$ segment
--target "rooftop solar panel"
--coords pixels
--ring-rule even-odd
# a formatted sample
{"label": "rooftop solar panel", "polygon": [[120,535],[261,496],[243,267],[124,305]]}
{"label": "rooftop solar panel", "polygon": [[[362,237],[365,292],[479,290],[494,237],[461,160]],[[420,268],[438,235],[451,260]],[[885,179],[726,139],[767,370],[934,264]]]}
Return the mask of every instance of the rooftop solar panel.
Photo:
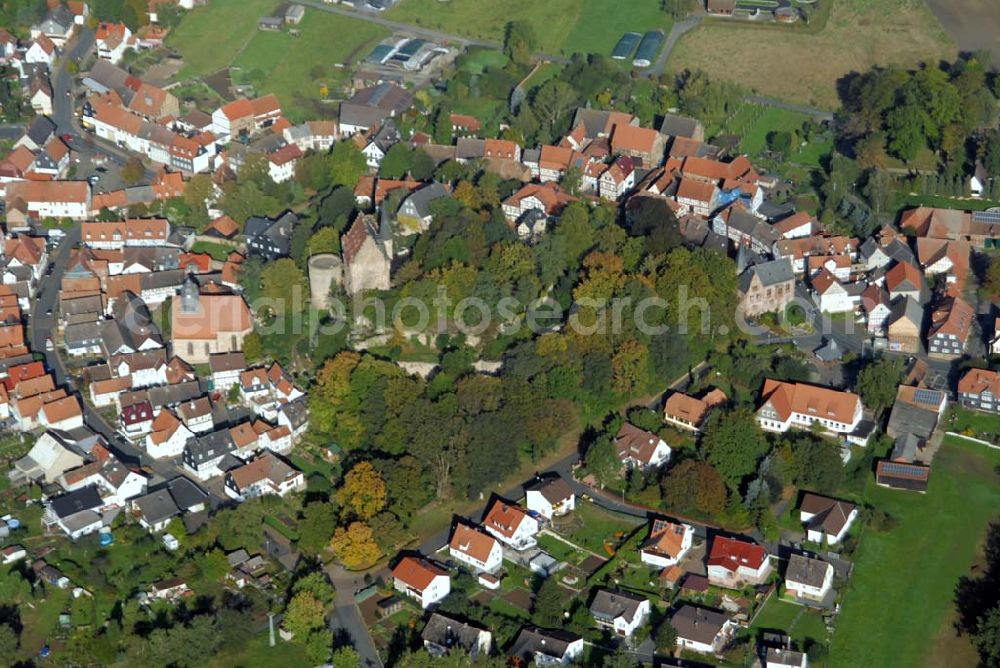
{"label": "rooftop solar panel", "polygon": [[941,401],[941,395],[938,391],[926,389],[919,389],[914,394],[914,400],[918,403],[935,406],[939,405]]}

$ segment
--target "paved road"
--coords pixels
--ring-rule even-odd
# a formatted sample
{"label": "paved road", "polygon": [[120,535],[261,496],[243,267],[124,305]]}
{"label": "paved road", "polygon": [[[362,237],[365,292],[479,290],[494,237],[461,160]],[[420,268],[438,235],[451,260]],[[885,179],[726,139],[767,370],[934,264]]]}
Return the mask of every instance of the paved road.
{"label": "paved road", "polygon": [[676,44],[682,36],[699,25],[702,21],[702,17],[699,13],[689,16],[682,20],[674,23],[673,27],[666,37],[664,45],[657,60],[651,68],[647,71],[647,76],[654,77],[659,77],[664,73],[669,56]]}
{"label": "paved road", "polygon": [[0,140],[9,141],[14,141],[20,138],[24,134],[25,126],[20,124],[4,124],[0,126]]}

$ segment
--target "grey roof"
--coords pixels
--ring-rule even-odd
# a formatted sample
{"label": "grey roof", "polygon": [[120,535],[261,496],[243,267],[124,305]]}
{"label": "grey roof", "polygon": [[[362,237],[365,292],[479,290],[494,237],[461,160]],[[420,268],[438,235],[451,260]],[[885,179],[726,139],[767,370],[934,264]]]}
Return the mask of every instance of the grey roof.
{"label": "grey roof", "polygon": [[213,461],[233,452],[236,448],[228,429],[223,429],[195,437],[189,438],[185,446],[185,460],[190,462],[197,466],[206,462]]}
{"label": "grey roof", "polygon": [[559,629],[544,629],[532,626],[528,626],[521,630],[507,654],[512,657],[520,657],[526,662],[532,661],[536,652],[550,657],[563,658],[570,644],[581,639],[578,635]]}
{"label": "grey roof", "polygon": [[822,361],[827,362],[839,360],[843,357],[844,352],[837,343],[835,339],[830,339],[823,345],[814,351],[815,356]]}
{"label": "grey roof", "polygon": [[63,35],[71,29],[75,22],[75,15],[66,5],[58,4],[49,12],[40,25],[43,32],[50,34],[55,34],[54,31],[58,28]]}
{"label": "grey roof", "polygon": [[246,549],[241,548],[227,554],[227,560],[230,566],[235,568],[248,560],[250,556]]}
{"label": "grey roof", "polygon": [[766,665],[776,664],[802,667],[806,665],[807,656],[806,653],[780,648],[771,647],[767,649],[766,656]]}
{"label": "grey roof", "polygon": [[68,348],[86,347],[98,343],[102,342],[102,322],[84,322],[66,325],[64,332],[64,342]]}
{"label": "grey roof", "polygon": [[542,477],[538,477],[533,481],[525,486],[525,491],[539,491],[545,499],[551,503],[558,503],[573,496],[574,492],[567,482],[557,474],[552,476]]}
{"label": "grey roof", "polygon": [[172,247],[145,247],[126,246],[123,250],[123,262],[125,267],[135,264],[148,268],[152,272],[161,272],[171,270],[176,270],[180,268],[180,259],[181,249]]}
{"label": "grey roof", "polygon": [[381,109],[348,103],[348,102],[341,103],[339,121],[341,126],[348,125],[362,127],[367,129],[373,127],[389,117],[389,112]]}
{"label": "grey roof", "polygon": [[924,439],[911,432],[900,434],[895,440],[890,458],[896,461],[902,460],[911,462],[915,461],[922,450],[925,442]]}
{"label": "grey roof", "polygon": [[589,609],[591,614],[598,619],[610,622],[618,618],[623,618],[630,623],[634,621],[640,606],[646,599],[642,597],[618,591],[612,591],[601,589],[595,595]]}
{"label": "grey roof", "polygon": [[[908,433],[923,439],[929,438],[936,427],[939,417],[937,406],[922,407],[909,402],[896,400],[893,405],[886,431],[890,437],[895,438]],[[932,389],[927,392],[934,392]]]}
{"label": "grey roof", "polygon": [[778,203],[765,199],[758,207],[756,213],[762,216],[769,222],[773,224],[793,214],[795,210],[793,203]]}
{"label": "grey roof", "polygon": [[734,228],[758,241],[768,248],[772,247],[779,239],[778,235],[770,225],[764,222],[741,207],[732,207],[726,226]]}
{"label": "grey roof", "polygon": [[667,113],[664,117],[659,130],[661,134],[672,136],[680,136],[690,138],[694,138],[701,123],[695,118],[674,114]]}
{"label": "grey roof", "polygon": [[209,495],[193,482],[184,476],[179,476],[170,480],[166,486],[177,507],[185,511],[202,504],[206,503]]}
{"label": "grey roof", "polygon": [[449,650],[455,647],[459,647],[467,653],[473,653],[477,651],[481,634],[490,632],[484,629],[439,613],[432,613],[426,625],[421,633],[421,637],[424,642]]}
{"label": "grey roof", "polygon": [[711,645],[728,620],[728,616],[721,612],[706,608],[685,604],[674,613],[670,620],[671,624],[677,632],[678,637]]}
{"label": "grey roof", "polygon": [[522,162],[526,164],[535,164],[539,163],[540,159],[540,149],[534,148],[524,149],[522,156]]}
{"label": "grey roof", "polygon": [[451,196],[447,189],[440,183],[434,182],[413,192],[408,197],[404,199],[400,206],[401,209],[409,204],[414,207],[419,217],[423,218],[430,215],[430,204],[437,199],[446,198]]}
{"label": "grey roof", "polygon": [[388,115],[397,115],[407,110],[413,104],[413,95],[405,89],[393,83],[385,82],[372,87],[361,90],[349,99],[345,104],[376,108],[388,112]]}
{"label": "grey roof", "polygon": [[477,159],[485,156],[485,139],[466,137],[460,137],[456,143],[456,159],[463,160]]}
{"label": "grey roof", "polygon": [[786,282],[795,281],[790,258],[786,257],[752,266],[745,271],[740,280],[740,291],[746,292],[754,275],[758,276],[763,286],[767,287]]}
{"label": "grey roof", "polygon": [[77,513],[101,507],[103,503],[95,485],[89,485],[78,490],[61,495],[50,499],[48,503],[50,509],[61,519],[69,517]]}
{"label": "grey roof", "polygon": [[791,581],[814,587],[821,587],[823,583],[828,570],[833,568],[827,562],[797,554],[791,554],[785,576],[786,581]]}
{"label": "grey roof", "polygon": [[[98,59],[93,66],[84,82],[88,86],[95,89],[99,92],[105,92],[112,89],[119,94],[125,104],[129,104],[134,94],[134,90],[125,84],[130,75],[124,70],[103,59]],[[91,84],[97,83],[96,87]]]}
{"label": "grey roof", "polygon": [[613,111],[584,108],[578,108],[575,114],[571,127],[574,128],[581,123],[584,125],[585,135],[588,139],[594,139],[603,134]]}
{"label": "grey roof", "polygon": [[905,318],[917,324],[918,328],[922,325],[924,317],[924,310],[922,305],[912,297],[906,296],[904,297],[899,297],[892,303],[889,315],[886,321],[888,326],[900,319]]}
{"label": "grey roof", "polygon": [[291,425],[293,431],[301,427],[307,422],[309,417],[308,410],[308,395],[303,395],[294,400],[284,404],[280,407],[280,412],[284,414]]}
{"label": "grey roof", "polygon": [[[255,216],[248,219],[244,227],[244,232],[250,251],[272,257],[284,256],[290,253],[293,231],[298,222],[298,216],[291,211],[287,211],[275,219]],[[276,251],[269,250],[276,247]]]}
{"label": "grey roof", "polygon": [[26,134],[31,141],[39,147],[44,145],[53,134],[56,128],[55,124],[47,116],[37,116],[28,128]]}
{"label": "grey roof", "polygon": [[185,273],[183,270],[177,269],[178,270],[158,271],[141,274],[140,284],[142,290],[149,290],[173,287],[179,287],[184,283]]}
{"label": "grey roof", "polygon": [[156,524],[180,514],[180,509],[167,489],[160,489],[131,501],[149,524]]}

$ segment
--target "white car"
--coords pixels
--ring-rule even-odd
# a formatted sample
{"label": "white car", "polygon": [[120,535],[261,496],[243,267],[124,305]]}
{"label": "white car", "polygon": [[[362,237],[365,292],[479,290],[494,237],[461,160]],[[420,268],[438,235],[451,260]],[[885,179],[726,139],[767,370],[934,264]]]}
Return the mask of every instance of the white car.
{"label": "white car", "polygon": [[162,540],[163,543],[166,548],[171,551],[177,550],[180,546],[179,540],[171,534],[168,533],[163,535]]}

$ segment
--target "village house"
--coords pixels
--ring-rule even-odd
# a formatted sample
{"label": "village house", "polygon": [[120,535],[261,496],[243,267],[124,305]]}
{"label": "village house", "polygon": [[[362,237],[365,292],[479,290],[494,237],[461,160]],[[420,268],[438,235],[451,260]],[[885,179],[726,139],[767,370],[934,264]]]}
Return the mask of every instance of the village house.
{"label": "village house", "polygon": [[28,216],[39,220],[47,218],[68,218],[74,220],[85,220],[90,216],[91,193],[89,184],[85,181],[20,181],[7,184],[5,198],[8,215],[8,224],[10,223],[9,214],[20,205]]}
{"label": "village house", "polygon": [[[738,250],[746,248],[761,257],[769,257],[772,253],[773,249],[779,238],[772,226],[763,221],[758,217],[750,213],[741,202],[737,201],[716,214],[712,220],[712,230],[717,234],[730,240],[733,247]],[[703,184],[699,181],[690,181],[696,184]]]}
{"label": "village house", "polygon": [[181,455],[186,444],[195,434],[177,418],[169,408],[161,408],[154,419],[149,432],[145,438],[146,452],[154,459],[174,458]]}
{"label": "village house", "polygon": [[190,439],[185,445],[182,455],[184,468],[198,479],[204,481],[222,475],[230,470],[243,465],[242,461],[235,457],[236,446],[228,429],[220,429],[209,433],[198,435]]}
{"label": "village house", "polygon": [[624,592],[599,589],[594,596],[590,605],[589,610],[599,628],[608,628],[615,636],[630,637],[642,626],[646,623],[650,614],[650,604],[648,598]]}
{"label": "village house", "polygon": [[471,567],[475,573],[481,572],[494,573],[498,571],[502,564],[503,557],[501,544],[498,540],[459,521],[455,526],[449,546],[449,553],[451,557],[464,564]]}
{"label": "village house", "polygon": [[197,284],[191,279],[184,282],[180,296],[171,302],[171,352],[192,364],[207,363],[213,353],[241,351],[244,338],[253,330],[252,315],[242,296],[230,294],[202,294]]}
{"label": "village house", "polygon": [[516,550],[521,551],[533,548],[537,543],[535,537],[540,529],[538,521],[522,508],[517,505],[500,498],[496,498],[483,518],[482,524],[486,531],[507,545]]}
{"label": "village house", "polygon": [[765,548],[750,542],[718,535],[713,541],[707,562],[708,579],[712,584],[732,589],[740,589],[748,585],[760,585],[766,582],[772,571],[769,556]]}
{"label": "village house", "polygon": [[926,303],[929,294],[923,274],[915,265],[905,262],[897,262],[885,275],[884,284],[892,300],[902,297],[908,297],[922,304]]}
{"label": "village house", "polygon": [[276,96],[270,94],[254,99],[239,98],[220,107],[212,113],[212,132],[221,139],[248,136],[273,125],[276,120],[281,117],[281,111],[280,104]]}
{"label": "village house", "polygon": [[684,603],[670,618],[670,624],[674,627],[677,636],[676,645],[683,650],[712,655],[720,654],[732,639],[738,626],[725,613]]}
{"label": "village house", "polygon": [[971,368],[960,378],[957,388],[958,401],[963,406],[967,408],[995,413],[1000,411],[1000,375],[997,371],[975,368]]}
{"label": "village house", "polygon": [[430,226],[433,220],[433,215],[430,207],[432,203],[441,199],[450,198],[450,194],[446,187],[436,181],[414,191],[402,201],[396,215],[397,220],[400,224],[400,232],[405,234],[426,231]]}
{"label": "village house", "polygon": [[890,312],[886,320],[886,325],[888,348],[891,352],[914,353],[919,353],[921,349],[921,335],[924,318],[924,309],[916,299],[907,296],[896,299],[891,305]]}
{"label": "village house", "polygon": [[664,421],[682,429],[698,433],[713,409],[723,405],[728,401],[728,397],[720,390],[716,388],[709,391],[701,398],[696,398],[681,392],[674,392],[667,398],[664,408]]}
{"label": "village house", "polygon": [[381,224],[374,216],[362,215],[357,218],[346,234],[342,235],[341,244],[345,266],[344,279],[344,287],[349,295],[356,295],[368,290],[388,290],[391,286],[391,269],[393,254],[393,244],[391,228],[385,218]]}
{"label": "village house", "polygon": [[887,291],[881,286],[873,283],[867,286],[861,294],[861,309],[866,319],[866,328],[869,334],[876,336],[885,336],[887,328],[886,324],[891,312],[891,302]]}
{"label": "village house", "polygon": [[809,668],[808,654],[804,652],[795,651],[787,647],[767,647],[764,653],[764,662],[762,668]]}
{"label": "village house", "polygon": [[800,521],[806,526],[806,540],[821,544],[836,545],[844,539],[858,515],[858,508],[851,503],[812,493],[805,493],[802,498],[799,508]]}
{"label": "village house", "polygon": [[822,602],[832,591],[832,587],[834,572],[833,566],[827,562],[797,554],[791,554],[785,574],[785,587],[786,591],[799,599],[804,599],[809,601]]}
{"label": "village house", "polygon": [[952,358],[962,356],[965,352],[975,319],[975,309],[959,297],[947,296],[940,299],[931,307],[930,324],[927,335],[928,353],[933,358]]}
{"label": "village house", "polygon": [[372,128],[383,123],[386,119],[402,115],[413,103],[413,93],[391,82],[384,82],[374,86],[360,90],[340,105],[339,127],[343,137],[350,137],[361,132],[366,132]]}
{"label": "village house", "polygon": [[305,478],[302,472],[296,469],[274,454],[268,452],[245,464],[226,473],[224,490],[227,496],[239,502],[265,495],[275,495],[283,497],[290,493],[305,491]]}
{"label": "village house", "polygon": [[550,182],[545,184],[527,184],[502,202],[502,206],[505,217],[510,222],[516,222],[529,212],[536,211],[550,218],[558,217],[567,204],[578,200],[577,198],[565,192],[555,183]]}
{"label": "village house", "polygon": [[824,267],[819,273],[812,278],[811,282],[814,298],[820,311],[824,313],[853,313],[859,305],[865,285],[859,282],[851,283],[845,283]]}
{"label": "village house", "polygon": [[649,536],[640,548],[640,558],[642,563],[659,568],[668,568],[682,562],[693,545],[694,529],[692,525],[671,522],[665,519],[654,519],[651,525]]}
{"label": "village house", "polygon": [[122,58],[127,50],[134,46],[131,30],[123,23],[100,22],[95,32],[95,40],[97,48],[98,57],[116,65]]}
{"label": "village house", "polygon": [[584,640],[581,636],[559,629],[544,629],[533,626],[526,626],[519,632],[507,654],[513,665],[526,666],[532,664],[539,666],[565,666],[576,662],[582,657],[584,650]]}
{"label": "village house", "polygon": [[635,169],[634,160],[628,156],[623,156],[618,157],[600,176],[598,180],[599,195],[602,199],[617,200],[621,198],[635,186]]}
{"label": "village house", "polygon": [[97,531],[103,526],[103,518],[101,512],[104,507],[104,503],[95,485],[89,485],[75,491],[67,493],[48,499],[42,521],[44,526],[51,530],[57,528],[73,540]]}
{"label": "village house", "polygon": [[66,439],[51,431],[46,431],[38,439],[26,455],[16,461],[8,476],[12,481],[32,481],[49,484],[54,482],[67,471],[85,464],[85,453]]}
{"label": "village house", "polygon": [[669,461],[672,450],[666,443],[655,434],[639,428],[625,421],[622,425],[614,439],[614,447],[618,458],[626,468],[634,468],[645,470],[661,466]]}
{"label": "village house", "polygon": [[248,256],[256,256],[266,261],[272,261],[279,258],[288,256],[291,251],[291,239],[298,222],[298,216],[291,211],[287,211],[275,219],[257,216],[250,217],[245,223],[244,232]]}
{"label": "village house", "polygon": [[393,585],[396,590],[419,602],[420,606],[425,609],[444,599],[450,592],[450,577],[447,571],[423,557],[405,556],[392,570]]}
{"label": "village house", "polygon": [[177,404],[176,411],[178,416],[189,430],[197,434],[213,431],[214,425],[212,404],[208,396],[196,397]]}
{"label": "village house", "polygon": [[791,266],[787,259],[779,259],[751,266],[741,274],[739,283],[740,299],[739,308],[741,313],[748,317],[754,318],[766,313],[783,313],[795,295],[795,281]]}
{"label": "village house", "polygon": [[549,521],[554,517],[564,515],[574,510],[575,506],[575,494],[568,482],[558,475],[543,477],[538,475],[532,483],[525,486],[525,502],[528,510],[537,513]]}
{"label": "village house", "polygon": [[815,423],[827,431],[843,434],[852,434],[862,421],[863,409],[860,398],[856,394],[803,383],[790,383],[766,378],[761,394],[762,402],[756,413],[757,421],[765,431],[782,433],[791,428],[811,429]]}
{"label": "village house", "polygon": [[433,657],[438,658],[460,651],[474,661],[480,656],[488,656],[492,647],[492,634],[487,630],[463,621],[435,612],[430,617],[421,633],[424,648]]}

